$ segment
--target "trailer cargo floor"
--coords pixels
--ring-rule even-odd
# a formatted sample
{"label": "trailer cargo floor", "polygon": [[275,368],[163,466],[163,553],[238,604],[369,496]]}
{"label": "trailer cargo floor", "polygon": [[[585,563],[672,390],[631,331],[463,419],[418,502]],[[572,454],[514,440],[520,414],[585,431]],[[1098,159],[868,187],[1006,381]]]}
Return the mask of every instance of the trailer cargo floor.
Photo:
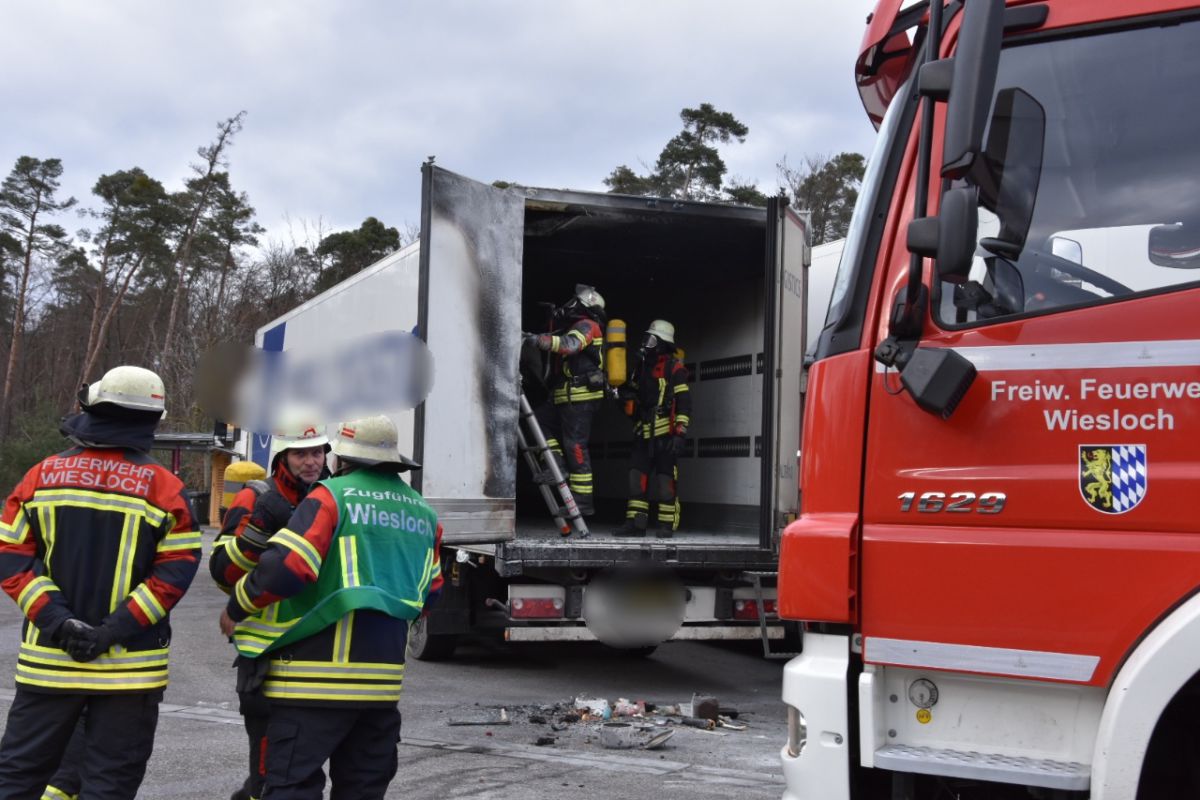
{"label": "trailer cargo floor", "polygon": [[563,538],[550,520],[523,517],[517,520],[514,540],[497,544],[459,546],[463,550],[495,558],[501,575],[515,575],[534,568],[592,569],[648,561],[678,568],[737,570],[752,569],[774,569],[775,555],[760,548],[757,534],[748,532],[734,533],[690,527],[676,531],[671,538],[658,538],[651,533],[644,537],[617,536],[614,532],[619,525],[588,521],[591,533],[586,539],[574,534]]}

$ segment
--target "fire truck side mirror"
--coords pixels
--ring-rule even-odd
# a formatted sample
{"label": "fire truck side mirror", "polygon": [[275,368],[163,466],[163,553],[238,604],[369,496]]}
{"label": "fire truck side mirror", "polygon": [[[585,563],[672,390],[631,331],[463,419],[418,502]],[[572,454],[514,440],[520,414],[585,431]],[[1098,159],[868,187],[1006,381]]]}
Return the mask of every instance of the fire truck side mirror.
{"label": "fire truck side mirror", "polygon": [[909,251],[924,257],[934,259],[939,279],[956,284],[967,281],[976,247],[978,220],[978,197],[975,188],[963,187],[949,190],[943,195],[938,216],[912,220],[907,231],[907,242]]}
{"label": "fire truck side mirror", "polygon": [[963,177],[973,168],[983,151],[983,134],[991,106],[997,76],[1000,48],[1004,27],[1004,0],[969,0],[965,4],[950,80],[941,176],[952,179]]}

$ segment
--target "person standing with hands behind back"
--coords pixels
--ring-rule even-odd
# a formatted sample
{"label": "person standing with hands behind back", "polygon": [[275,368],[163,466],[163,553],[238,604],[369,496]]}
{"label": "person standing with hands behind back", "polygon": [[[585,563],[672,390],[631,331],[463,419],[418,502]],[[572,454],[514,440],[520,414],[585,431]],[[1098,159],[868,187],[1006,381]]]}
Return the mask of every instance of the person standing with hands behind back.
{"label": "person standing with hands behind back", "polygon": [[80,392],[81,413],[68,418],[60,428],[75,446],[32,467],[10,496],[0,515],[0,584],[27,617],[17,657],[16,691],[0,746],[0,800],[38,799],[60,762],[80,716],[86,712],[82,761],[76,765],[88,800],[132,800],[137,794],[152,750],[162,693],[168,682],[169,612],[188,589],[200,560],[201,536],[181,481],[148,455],[165,408],[164,384],[154,372],[136,366],[119,366]]}

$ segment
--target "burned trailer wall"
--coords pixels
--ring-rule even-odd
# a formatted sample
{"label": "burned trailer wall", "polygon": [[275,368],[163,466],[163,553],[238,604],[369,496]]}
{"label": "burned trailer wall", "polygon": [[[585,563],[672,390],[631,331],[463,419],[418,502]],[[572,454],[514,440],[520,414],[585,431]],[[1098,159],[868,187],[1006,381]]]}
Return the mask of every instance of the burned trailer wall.
{"label": "burned trailer wall", "polygon": [[447,543],[499,542],[512,537],[517,450],[519,336],[523,199],[517,193],[488,186],[428,164],[424,166],[421,254],[421,293],[419,329],[434,357],[436,373],[432,391],[418,412],[416,454],[425,467],[418,475],[423,493],[439,512]]}
{"label": "burned trailer wall", "polygon": [[[607,300],[608,316],[627,322],[629,361],[650,321],[661,318],[672,322],[689,371],[693,410],[687,451],[679,460],[682,521],[679,535],[733,532],[752,540],[758,536],[762,441],[762,358],[765,324],[764,301],[765,211],[756,209],[575,193],[554,193],[552,197],[540,194],[527,200],[523,269],[522,317],[527,330],[545,330],[543,302],[563,303],[579,282],[595,286]],[[623,522],[633,438],[632,423],[616,400],[608,399],[595,418],[590,445],[598,511],[592,529],[612,528]],[[517,513],[524,518],[545,513],[536,494],[520,492]]]}

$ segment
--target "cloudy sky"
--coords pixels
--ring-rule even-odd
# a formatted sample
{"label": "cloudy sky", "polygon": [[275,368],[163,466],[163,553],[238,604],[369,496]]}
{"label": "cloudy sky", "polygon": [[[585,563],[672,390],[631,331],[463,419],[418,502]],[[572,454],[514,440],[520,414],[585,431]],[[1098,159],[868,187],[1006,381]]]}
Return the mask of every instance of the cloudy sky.
{"label": "cloudy sky", "polygon": [[233,183],[248,193],[262,223],[275,237],[319,218],[329,230],[355,227],[369,214],[401,228],[419,219],[420,163],[432,154],[442,166],[472,177],[559,188],[603,190],[602,180],[617,164],[651,165],[665,142],[680,129],[679,109],[705,102],[732,113],[751,128],[747,142],[722,149],[731,174],[773,192],[778,160],[850,150],[868,153],[874,136],[853,88],[852,69],[871,0],[351,0],[38,1],[2,3],[0,165],[6,173],[17,156],[60,157],[64,164],[64,190],[86,203],[97,175],[136,165],[178,190],[198,146],[213,140],[216,122],[244,109],[249,113],[229,157]]}

